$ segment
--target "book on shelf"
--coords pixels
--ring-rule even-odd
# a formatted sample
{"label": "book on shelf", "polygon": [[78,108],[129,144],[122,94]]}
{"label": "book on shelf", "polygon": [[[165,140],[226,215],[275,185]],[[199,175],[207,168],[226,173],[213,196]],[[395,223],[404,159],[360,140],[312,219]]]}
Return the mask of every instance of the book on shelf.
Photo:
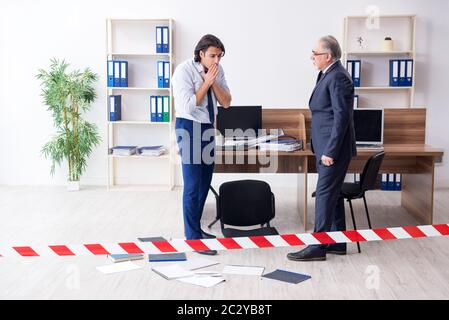
{"label": "book on shelf", "polygon": [[138,150],[138,154],[142,155],[143,156],[159,156],[163,155],[166,151],[165,147],[161,145],[157,145],[159,146],[147,146],[139,147]]}
{"label": "book on shelf", "polygon": [[115,146],[111,148],[111,152],[114,155],[127,156],[136,154],[138,150],[137,151],[137,146]]}

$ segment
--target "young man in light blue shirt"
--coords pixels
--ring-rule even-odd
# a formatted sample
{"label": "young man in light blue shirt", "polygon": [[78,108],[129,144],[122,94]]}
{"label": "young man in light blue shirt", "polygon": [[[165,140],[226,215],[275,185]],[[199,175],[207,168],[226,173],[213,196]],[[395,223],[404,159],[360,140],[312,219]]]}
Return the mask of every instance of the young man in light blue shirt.
{"label": "young man in light blue shirt", "polygon": [[[181,155],[184,186],[183,195],[183,210],[185,234],[187,239],[199,239],[215,237],[202,231],[200,221],[214,171],[215,119],[217,112],[217,102],[225,108],[229,107],[231,102],[231,95],[225,79],[223,68],[219,63],[225,52],[224,46],[218,38],[212,35],[205,35],[198,43],[194,51],[194,58],[186,61],[177,66],[172,78],[176,116],[176,135]],[[199,252],[206,254],[217,254],[214,250]]]}

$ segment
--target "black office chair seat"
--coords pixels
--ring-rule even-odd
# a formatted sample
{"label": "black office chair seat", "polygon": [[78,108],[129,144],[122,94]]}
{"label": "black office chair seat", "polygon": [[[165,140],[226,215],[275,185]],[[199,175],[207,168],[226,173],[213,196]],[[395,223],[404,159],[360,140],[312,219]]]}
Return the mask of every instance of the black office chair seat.
{"label": "black office chair seat", "polygon": [[[342,188],[341,192],[342,196],[346,199],[349,198],[354,199],[360,197],[358,196],[362,197],[361,195],[362,191],[359,183],[350,183],[344,182]],[[316,197],[316,191],[314,191],[311,196],[314,198]]]}
{"label": "black office chair seat", "polygon": [[263,227],[261,228],[249,230],[243,230],[231,228],[223,228],[222,231],[223,235],[227,238],[235,237],[239,237],[260,236],[264,236],[277,235],[279,234],[275,228],[273,227]]}
{"label": "black office chair seat", "polygon": [[[376,181],[379,171],[381,165],[385,154],[384,152],[380,152],[370,157],[366,163],[364,167],[363,171],[361,175],[361,179],[359,183],[350,183],[344,182],[341,191],[341,196],[348,201],[350,208],[354,229],[357,230],[352,203],[352,200],[359,199],[363,199],[368,223],[369,228],[372,229],[367,203],[366,201],[365,192],[369,190],[374,190],[376,187]],[[357,242],[358,252],[360,253],[361,251],[359,242]],[[312,197],[316,197],[316,191],[312,192]]]}
{"label": "black office chair seat", "polygon": [[343,184],[341,192],[344,198],[351,198],[355,199],[356,198],[362,197],[362,190],[360,184],[361,183],[351,183],[345,182]]}
{"label": "black office chair seat", "polygon": [[[251,180],[241,180],[226,182],[221,185],[218,194],[211,186],[210,189],[214,194],[216,198],[217,208],[217,214],[216,219],[209,225],[209,229],[216,221],[220,220],[221,229],[224,237],[244,237],[253,236],[276,235],[278,234],[277,230],[270,225],[270,221],[275,217],[275,198],[268,183],[263,181]],[[243,227],[254,228],[249,230],[235,229],[235,227]]]}

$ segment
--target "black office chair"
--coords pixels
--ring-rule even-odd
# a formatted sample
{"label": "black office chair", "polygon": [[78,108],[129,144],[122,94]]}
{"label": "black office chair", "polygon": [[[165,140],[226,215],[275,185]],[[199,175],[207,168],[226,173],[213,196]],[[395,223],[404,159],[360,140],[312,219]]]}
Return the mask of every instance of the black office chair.
{"label": "black office chair", "polygon": [[[372,229],[368,208],[365,195],[365,191],[376,189],[376,183],[378,175],[379,170],[385,155],[384,151],[374,155],[369,158],[365,165],[362,173],[360,177],[360,181],[353,183],[344,182],[341,191],[342,197],[348,201],[350,208],[353,225],[355,230],[357,230],[352,203],[352,200],[363,198],[368,224],[370,229]],[[360,245],[357,241],[358,252],[361,253]],[[316,191],[312,193],[312,197],[316,197]]]}
{"label": "black office chair", "polygon": [[[222,233],[226,237],[242,237],[268,235],[278,235],[276,228],[270,226],[270,221],[275,217],[275,199],[270,187],[266,182],[254,180],[241,180],[223,183],[220,187],[219,194],[212,188],[211,189],[216,198],[217,208],[217,215],[216,220],[209,225],[209,228],[220,219]],[[260,225],[260,227],[249,230],[242,230],[233,228],[225,227],[225,225],[242,227],[246,227]]]}

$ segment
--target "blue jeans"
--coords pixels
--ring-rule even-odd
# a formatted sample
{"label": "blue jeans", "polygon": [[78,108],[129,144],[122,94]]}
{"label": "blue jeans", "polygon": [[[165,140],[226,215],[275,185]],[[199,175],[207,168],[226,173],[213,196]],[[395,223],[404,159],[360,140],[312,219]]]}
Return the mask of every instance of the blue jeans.
{"label": "blue jeans", "polygon": [[[203,124],[182,118],[176,118],[176,137],[180,150],[182,162],[182,169],[184,185],[183,194],[183,214],[185,235],[187,239],[202,239],[201,225],[200,221],[202,216],[204,206],[209,190],[214,169],[215,145],[213,131],[203,136],[204,132],[209,129],[213,129],[212,124]],[[206,153],[207,157],[203,157]]]}

